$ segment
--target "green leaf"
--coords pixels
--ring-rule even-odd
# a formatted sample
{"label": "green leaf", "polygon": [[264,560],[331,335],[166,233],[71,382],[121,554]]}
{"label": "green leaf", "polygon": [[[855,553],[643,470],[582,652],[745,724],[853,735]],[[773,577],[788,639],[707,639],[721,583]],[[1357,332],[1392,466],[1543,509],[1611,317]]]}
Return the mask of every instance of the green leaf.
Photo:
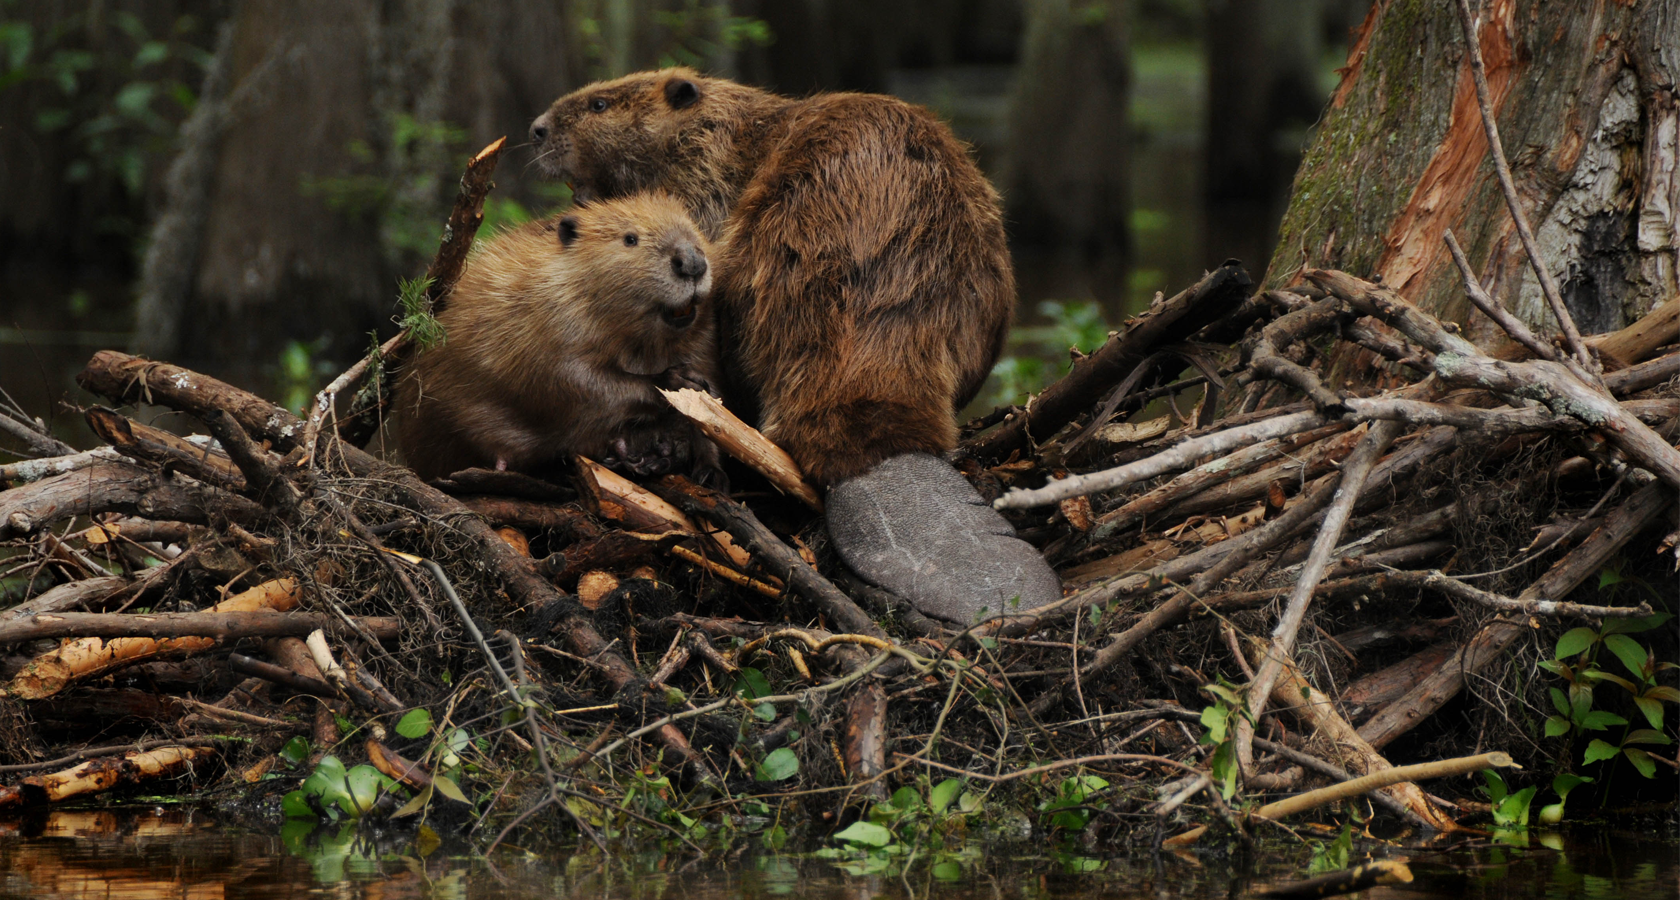
{"label": "green leaf", "polygon": [[1546,719],[1545,726],[1545,737],[1557,737],[1568,733],[1571,727],[1570,722],[1565,718],[1558,716],[1551,716]]}
{"label": "green leaf", "polygon": [[1609,682],[1617,685],[1630,692],[1637,693],[1639,689],[1632,682],[1624,678],[1596,668],[1587,668],[1578,675],[1581,683],[1595,685],[1600,682]]}
{"label": "green leaf", "polygon": [[964,792],[958,800],[958,807],[964,814],[972,814],[982,810],[984,803],[984,796],[971,792]]}
{"label": "green leaf", "polygon": [[1524,827],[1528,824],[1530,803],[1537,790],[1534,786],[1530,786],[1507,796],[1494,807],[1493,816],[1496,824],[1509,827]]}
{"label": "green leaf", "polygon": [[1598,572],[1598,582],[1597,586],[1599,590],[1621,583],[1624,579],[1620,572],[1612,566],[1607,566]]}
{"label": "green leaf", "polygon": [[1648,660],[1648,653],[1637,641],[1623,634],[1610,634],[1603,639],[1604,645],[1614,653],[1623,664],[1634,676],[1643,680],[1646,674],[1645,670]]}
{"label": "green leaf", "polygon": [[1480,770],[1486,786],[1486,791],[1491,804],[1497,806],[1505,797],[1507,793],[1507,788],[1501,775],[1493,769]]}
{"label": "green leaf", "polygon": [[912,788],[907,785],[896,790],[889,799],[889,804],[897,810],[906,812],[919,809],[923,803],[919,794]]}
{"label": "green leaf", "polygon": [[1563,634],[1559,639],[1556,646],[1555,655],[1560,660],[1571,658],[1587,650],[1597,638],[1598,634],[1592,629],[1585,627],[1577,627]]}
{"label": "green leaf", "polygon": [[1567,699],[1563,692],[1557,687],[1553,687],[1549,689],[1549,694],[1555,709],[1557,710],[1560,715],[1566,718],[1570,716],[1571,712]]}
{"label": "green leaf", "polygon": [[1583,763],[1588,764],[1613,758],[1621,752],[1621,748],[1610,744],[1600,739],[1593,739],[1584,752]]}
{"label": "green leaf", "polygon": [[1201,722],[1207,731],[1204,737],[1205,742],[1211,744],[1221,744],[1225,742],[1230,708],[1216,705],[1205,708],[1201,715]]}
{"label": "green leaf", "polygon": [[1585,715],[1582,726],[1585,730],[1605,730],[1611,726],[1624,726],[1629,723],[1625,718],[1613,713],[1603,710],[1593,710]]}
{"label": "green leaf", "polygon": [[775,720],[777,716],[777,711],[773,703],[761,703],[754,708],[753,713],[756,718],[764,722],[771,722]]}
{"label": "green leaf", "polygon": [[1629,761],[1642,776],[1648,779],[1654,778],[1656,765],[1648,753],[1638,748],[1626,747],[1622,751]]}
{"label": "green leaf", "polygon": [[282,810],[285,817],[293,819],[314,819],[318,818],[317,814],[314,809],[307,801],[305,792],[301,790],[295,790],[284,795],[282,799]]}
{"label": "green leaf", "polygon": [[892,834],[889,830],[878,825],[859,820],[833,836],[838,840],[860,846],[878,848],[886,846],[892,839]]}
{"label": "green leaf", "polygon": [[961,865],[954,861],[947,860],[936,864],[931,868],[930,872],[935,879],[944,882],[958,882],[962,880],[963,874]]}
{"label": "green leaf", "polygon": [[1558,794],[1561,800],[1566,800],[1569,793],[1581,784],[1593,782],[1593,778],[1567,773],[1561,773],[1554,777],[1552,784],[1553,791]]}
{"label": "green leaf", "polygon": [[773,691],[767,679],[761,670],[754,667],[743,667],[738,674],[734,689],[736,693],[750,699],[772,695]]}
{"label": "green leaf", "polygon": [[799,759],[792,749],[783,747],[773,751],[764,758],[755,768],[755,778],[759,781],[780,781],[791,777],[799,772]]}
{"label": "green leaf", "polygon": [[1661,703],[1648,696],[1641,696],[1634,699],[1636,705],[1644,715],[1653,728],[1661,729],[1663,725],[1664,710]]}
{"label": "green leaf", "polygon": [[953,778],[947,778],[931,788],[929,795],[929,809],[936,814],[943,814],[958,797],[962,789],[962,784],[960,780]]}
{"label": "green leaf", "polygon": [[434,793],[434,786],[429,786],[417,794],[396,811],[391,814],[391,818],[401,818],[418,813],[427,805]]}
{"label": "green leaf", "polygon": [[306,760],[310,752],[310,741],[302,735],[297,735],[286,742],[280,749],[277,755],[291,765],[295,766],[300,764]]}
{"label": "green leaf", "polygon": [[1202,690],[1213,695],[1230,707],[1236,708],[1244,705],[1243,699],[1230,689],[1220,684],[1210,683],[1202,686]]}
{"label": "green leaf", "polygon": [[1665,746],[1671,743],[1671,739],[1660,731],[1652,729],[1637,729],[1630,732],[1622,741],[1623,745],[1634,744],[1650,744]]}
{"label": "green leaf", "polygon": [[765,847],[772,850],[780,850],[786,845],[788,837],[786,830],[780,824],[772,826],[763,833],[762,840]]}
{"label": "green leaf", "polygon": [[422,707],[410,711],[403,715],[395,727],[396,734],[408,739],[417,739],[428,733],[432,725],[432,718],[430,712]]}
{"label": "green leaf", "polygon": [[168,58],[168,44],[157,41],[148,41],[141,46],[134,57],[133,66],[139,68],[156,64]]}
{"label": "green leaf", "polygon": [[462,790],[453,779],[443,775],[433,775],[433,785],[437,791],[452,800],[463,803],[471,803]]}
{"label": "green leaf", "polygon": [[1569,667],[1555,660],[1539,660],[1538,665],[1543,669],[1566,678],[1572,678]]}

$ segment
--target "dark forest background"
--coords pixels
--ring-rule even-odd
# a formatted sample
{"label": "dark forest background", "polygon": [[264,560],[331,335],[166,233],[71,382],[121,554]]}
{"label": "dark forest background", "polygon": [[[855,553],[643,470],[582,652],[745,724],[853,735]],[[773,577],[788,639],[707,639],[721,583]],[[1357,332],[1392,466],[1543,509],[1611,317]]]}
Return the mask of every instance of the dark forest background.
{"label": "dark forest background", "polygon": [[[1263,272],[1303,144],[1331,89],[1368,0],[648,0],[132,0],[81,2],[0,1],[0,384],[30,412],[76,427],[57,401],[76,397],[70,378],[97,347],[127,347],[228,379],[295,406],[370,345],[369,333],[391,334],[398,280],[419,274],[433,251],[464,158],[501,134],[523,145],[527,123],[556,96],[596,78],[677,62],[793,94],[824,90],[885,91],[934,108],[969,143],[1005,197],[1022,294],[1016,339],[982,403],[1012,400],[1050,378],[1069,344],[1092,345],[1127,314],[1232,256]],[[536,179],[521,145],[503,158],[488,215],[492,225],[544,214],[568,202],[564,187]]]}

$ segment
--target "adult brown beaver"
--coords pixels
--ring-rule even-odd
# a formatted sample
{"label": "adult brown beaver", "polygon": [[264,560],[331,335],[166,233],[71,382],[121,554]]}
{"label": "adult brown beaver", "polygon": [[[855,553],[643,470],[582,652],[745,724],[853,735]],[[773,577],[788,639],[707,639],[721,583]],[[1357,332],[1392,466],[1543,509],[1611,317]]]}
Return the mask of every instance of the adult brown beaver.
{"label": "adult brown beaver", "polygon": [[1013,601],[1026,608],[1060,597],[1059,583],[1048,568],[937,454],[955,446],[955,411],[975,395],[1002,347],[1014,305],[1014,285],[997,196],[951,131],[925,110],[886,96],[838,93],[791,99],[682,68],[599,82],[560,98],[530,128],[540,166],[586,200],[657,188],[681,198],[700,227],[727,247],[715,261],[720,352],[725,400],[788,451],[812,478],[831,487],[827,506],[830,531],[841,554],[862,575],[911,599],[926,612],[967,623],[983,609],[1005,613]]}
{"label": "adult brown beaver", "polygon": [[397,441],[404,461],[423,477],[438,477],[471,466],[528,471],[575,453],[609,460],[641,472],[665,471],[691,453],[702,463],[715,464],[717,451],[671,410],[655,388],[685,382],[715,380],[715,337],[710,305],[713,277],[708,257],[714,252],[677,200],[665,195],[645,194],[582,206],[563,218],[527,224],[496,236],[473,255],[440,316],[445,342],[418,355],[402,376],[397,389]]}

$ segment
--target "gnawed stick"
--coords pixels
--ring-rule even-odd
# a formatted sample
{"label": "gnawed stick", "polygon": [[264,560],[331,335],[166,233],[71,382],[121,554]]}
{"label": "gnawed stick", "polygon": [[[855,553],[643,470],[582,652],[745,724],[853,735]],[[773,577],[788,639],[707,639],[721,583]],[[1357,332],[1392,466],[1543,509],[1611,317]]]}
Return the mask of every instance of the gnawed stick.
{"label": "gnawed stick", "polygon": [[271,515],[259,505],[243,497],[199,483],[169,478],[149,468],[122,461],[106,463],[33,482],[24,486],[0,492],[0,541],[25,536],[52,524],[76,517],[112,512],[205,525],[218,517],[245,525],[270,521]]}
{"label": "gnawed stick", "polygon": [[[58,638],[146,638],[163,639],[197,637],[222,640],[255,637],[302,636],[314,630],[339,627],[339,620],[329,615],[256,609],[241,611],[215,611],[188,613],[42,613],[0,624],[0,645],[32,640]],[[356,617],[355,622],[364,630],[383,640],[396,638],[401,630],[400,620],[390,617]]]}
{"label": "gnawed stick", "polygon": [[[1275,754],[1283,759],[1331,779],[1338,783],[1352,781],[1356,776],[1331,763],[1281,744],[1255,737],[1254,745],[1267,752]],[[1403,803],[1379,788],[1365,793],[1372,802],[1416,826],[1432,828],[1428,821],[1418,815]]]}
{"label": "gnawed stick", "polygon": [[[1283,668],[1272,689],[1271,698],[1280,710],[1287,710],[1301,720],[1312,733],[1327,741],[1339,752],[1350,769],[1365,775],[1392,770],[1393,766],[1373,747],[1337,712],[1333,701],[1316,689],[1291,663]],[[1379,785],[1392,797],[1437,830],[1452,831],[1457,827],[1453,820],[1439,811],[1409,779]],[[1258,642],[1253,646],[1258,653]]]}
{"label": "gnawed stick", "polygon": [[1384,769],[1349,781],[1297,795],[1260,807],[1253,815],[1266,818],[1280,818],[1340,800],[1358,796],[1368,791],[1400,783],[1455,776],[1492,768],[1518,767],[1509,755],[1499,750],[1490,753]]}
{"label": "gnawed stick", "polygon": [[[6,689],[6,694],[23,699],[36,700],[53,695],[72,682],[164,654],[200,651],[214,646],[215,638],[191,636],[159,639],[140,637],[117,638],[107,641],[93,636],[67,641],[57,649],[35,658],[16,675]],[[299,590],[295,579],[282,578],[259,585],[218,604],[207,612],[216,613],[246,612],[263,609],[285,612],[297,606]]]}
{"label": "gnawed stick", "polygon": [[189,769],[194,761],[213,755],[217,751],[211,746],[168,746],[146,751],[129,753],[120,758],[104,757],[89,760],[70,769],[55,773],[27,778],[18,789],[0,788],[0,806],[57,802],[77,796],[107,791],[122,784],[134,784],[179,773]]}
{"label": "gnawed stick", "polygon": [[1379,318],[1434,355],[1430,367],[1445,384],[1483,389],[1507,396],[1538,401],[1557,415],[1573,417],[1603,433],[1636,463],[1653,471],[1673,488],[1680,488],[1680,452],[1602,389],[1585,381],[1558,363],[1541,360],[1510,362],[1493,359],[1469,342],[1445,329],[1440,322],[1392,291],[1338,271],[1308,269],[1304,276],[1347,301],[1366,314]]}
{"label": "gnawed stick", "polygon": [[839,630],[885,639],[885,632],[849,598],[801,558],[798,553],[778,538],[745,507],[717,493],[678,476],[665,476],[655,485],[661,495],[690,514],[706,518],[730,533],[769,570],[822,611]]}
{"label": "gnawed stick", "polygon": [[578,457],[584,476],[602,504],[602,516],[619,520],[636,529],[676,530],[695,535],[705,534],[736,568],[745,571],[751,565],[752,555],[736,543],[728,533],[715,530],[704,532],[684,513],[660,497],[588,458]]}
{"label": "gnawed stick", "polygon": [[816,511],[822,511],[822,501],[816,490],[806,480],[795,462],[785,451],[734,415],[717,399],[702,391],[691,389],[659,391],[677,411],[692,421],[709,438],[727,453],[761,473],[778,489],[795,497]]}
{"label": "gnawed stick", "polygon": [[1346,869],[1260,892],[1262,897],[1296,900],[1326,897],[1355,892],[1380,885],[1411,883],[1414,878],[1408,866],[1400,860],[1377,860]]}
{"label": "gnawed stick", "polygon": [[1479,589],[1452,578],[1437,569],[1420,572],[1395,570],[1387,576],[1391,581],[1435,590],[1448,596],[1505,612],[1514,612],[1538,616],[1556,616],[1587,619],[1616,618],[1634,618],[1652,615],[1653,611],[1647,601],[1631,607],[1611,607],[1587,605],[1541,598],[1515,599]]}

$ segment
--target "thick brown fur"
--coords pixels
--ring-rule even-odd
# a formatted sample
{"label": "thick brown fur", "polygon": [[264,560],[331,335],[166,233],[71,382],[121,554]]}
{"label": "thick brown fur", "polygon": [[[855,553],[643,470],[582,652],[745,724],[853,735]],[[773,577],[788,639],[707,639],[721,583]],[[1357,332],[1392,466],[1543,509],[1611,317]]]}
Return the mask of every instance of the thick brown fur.
{"label": "thick brown fur", "polygon": [[496,466],[528,471],[575,453],[601,459],[629,445],[652,447],[661,429],[686,427],[655,389],[668,381],[671,369],[708,382],[717,380],[709,260],[715,251],[690,220],[682,204],[666,195],[646,194],[581,206],[564,218],[532,223],[501,233],[473,255],[440,316],[445,342],[418,355],[402,375],[397,392],[397,442],[404,461],[424,478],[439,477],[464,468]]}
{"label": "thick brown fur", "polygon": [[590,85],[557,100],[532,126],[540,166],[587,198],[659,187],[682,199],[701,228],[726,246],[716,263],[719,336],[726,398],[822,484],[846,480],[901,452],[950,450],[956,438],[955,413],[976,394],[1000,351],[1013,311],[1015,291],[997,195],[951,132],[928,111],[887,96],[839,93],[794,100],[685,69],[669,69]]}

